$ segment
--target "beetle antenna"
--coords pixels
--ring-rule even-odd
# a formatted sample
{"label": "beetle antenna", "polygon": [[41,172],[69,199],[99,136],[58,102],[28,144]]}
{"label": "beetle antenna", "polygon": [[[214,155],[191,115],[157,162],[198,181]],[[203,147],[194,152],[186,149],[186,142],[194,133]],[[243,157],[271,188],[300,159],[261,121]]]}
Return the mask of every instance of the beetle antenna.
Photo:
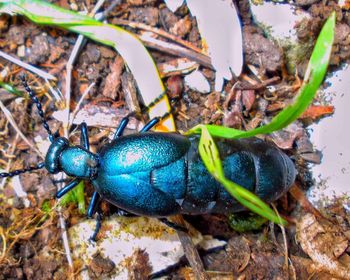
{"label": "beetle antenna", "polygon": [[8,173],[0,173],[0,178],[14,177],[15,176],[28,172],[30,172],[41,169],[45,166],[45,163],[43,162],[40,163],[35,166],[32,166],[27,168],[16,170],[13,171]]}
{"label": "beetle antenna", "polygon": [[165,90],[150,103],[148,105],[141,109],[142,110],[138,112],[136,111],[132,111],[125,116],[125,118],[129,118],[129,117],[137,115],[138,116],[143,116],[141,115],[149,111],[151,107],[155,106],[156,104],[157,103],[165,96],[167,91]]}
{"label": "beetle antenna", "polygon": [[150,103],[144,108],[145,110],[146,111],[147,111],[152,107],[156,105],[156,103],[158,103],[166,94],[167,90],[164,90],[163,92]]}
{"label": "beetle antenna", "polygon": [[24,76],[21,76],[20,78],[24,87],[26,91],[29,95],[33,103],[35,103],[36,107],[37,107],[38,113],[41,119],[43,126],[47,132],[49,136],[50,141],[53,142],[54,138],[54,136],[51,131],[49,127],[48,123],[45,117],[44,111],[43,111],[41,102],[39,100],[32,89],[29,86]]}

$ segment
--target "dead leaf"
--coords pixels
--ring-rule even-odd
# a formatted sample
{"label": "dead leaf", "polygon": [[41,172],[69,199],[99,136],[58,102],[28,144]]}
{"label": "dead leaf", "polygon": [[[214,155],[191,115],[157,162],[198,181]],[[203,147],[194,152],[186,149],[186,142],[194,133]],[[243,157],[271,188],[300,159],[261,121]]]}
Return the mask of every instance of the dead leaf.
{"label": "dead leaf", "polygon": [[334,112],[334,106],[329,106],[311,105],[300,117],[300,119],[304,119],[309,118],[313,120],[316,120],[327,115],[333,114]]}
{"label": "dead leaf", "polygon": [[305,253],[307,253],[313,261],[316,267],[321,270],[326,271],[336,277],[347,279],[350,279],[350,268],[344,265],[339,261],[339,257],[343,254],[347,254],[346,251],[349,245],[348,239],[344,235],[340,226],[325,219],[319,217],[317,218],[311,214],[305,214],[297,224],[297,239]]}
{"label": "dead leaf", "polygon": [[104,88],[102,93],[103,95],[112,99],[115,100],[117,96],[117,92],[120,86],[121,82],[121,75],[124,64],[124,62],[121,56],[117,56],[111,64],[110,67],[111,73],[107,76]]}

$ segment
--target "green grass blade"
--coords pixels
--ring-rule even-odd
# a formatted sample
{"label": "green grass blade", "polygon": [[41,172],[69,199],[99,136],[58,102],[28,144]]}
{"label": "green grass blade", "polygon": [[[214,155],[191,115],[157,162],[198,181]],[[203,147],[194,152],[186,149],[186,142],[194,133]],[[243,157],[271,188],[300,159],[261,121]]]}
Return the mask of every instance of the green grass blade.
{"label": "green grass blade", "polygon": [[23,93],[16,89],[13,85],[6,83],[0,81],[0,87],[1,87],[6,90],[6,91],[19,97],[23,97],[24,95]]}
{"label": "green grass blade", "polygon": [[[244,131],[220,126],[214,125],[205,125],[212,136],[227,138],[245,138],[254,136],[260,134],[267,134],[282,129],[297,119],[307,108],[312,102],[325,76],[327,69],[331,53],[334,37],[335,18],[335,13],[333,12],[324,25],[319,35],[309,62],[305,77],[300,92],[296,97],[294,103],[288,106],[275,116],[269,124],[265,125],[249,131]],[[200,133],[202,129],[203,125],[198,125],[187,132],[186,134]]]}
{"label": "green grass blade", "polygon": [[241,186],[231,181],[226,178],[223,170],[222,163],[220,159],[218,150],[214,141],[209,132],[205,126],[203,126],[199,146],[199,152],[204,163],[206,167],[215,179],[223,185],[229,193],[243,205],[252,211],[276,223],[281,224],[279,223],[286,224],[284,220],[279,218],[271,208],[254,194],[249,191]]}

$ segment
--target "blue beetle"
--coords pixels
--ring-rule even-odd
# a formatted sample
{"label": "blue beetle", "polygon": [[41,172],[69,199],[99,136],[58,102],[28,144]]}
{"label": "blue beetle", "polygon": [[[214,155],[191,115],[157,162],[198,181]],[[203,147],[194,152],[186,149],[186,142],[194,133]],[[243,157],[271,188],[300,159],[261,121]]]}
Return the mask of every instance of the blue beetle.
{"label": "blue beetle", "polygon": [[[220,213],[229,213],[243,209],[238,202],[208,173],[198,153],[198,136],[188,138],[176,133],[145,132],[138,134],[118,137],[103,147],[97,154],[93,154],[85,146],[70,146],[68,140],[60,137],[54,140],[46,156],[45,167],[53,174],[62,171],[68,175],[78,178],[58,192],[57,196],[60,197],[73,188],[81,179],[90,180],[95,188],[93,199],[94,203],[99,196],[119,208],[138,215],[161,217],[182,213],[189,214]],[[288,190],[294,181],[295,175],[294,165],[288,156],[273,146],[256,138],[248,139],[217,141],[226,176],[230,179],[255,193],[264,200],[269,202],[275,200]],[[89,216],[93,214],[94,204],[89,205]]]}
{"label": "blue beetle", "polygon": [[[57,193],[58,199],[72,189],[82,180],[90,180],[95,190],[88,209],[88,216],[92,216],[101,197],[121,209],[141,216],[164,217],[181,213],[185,214],[228,213],[243,210],[242,206],[208,173],[198,153],[198,136],[186,137],[176,133],[161,133],[148,131],[159,122],[160,118],[153,119],[137,134],[123,136],[123,132],[128,122],[127,117],[122,120],[111,142],[105,145],[95,154],[90,152],[87,128],[85,123],[81,123],[81,145],[70,145],[68,139],[61,137],[55,137],[51,132],[45,119],[40,103],[31,90],[24,81],[24,86],[37,106],[45,128],[48,132],[52,143],[48,151],[44,162],[35,167],[9,173],[0,173],[0,177],[6,177],[45,167],[52,175],[62,171],[75,179]],[[218,140],[217,143],[223,163],[225,174],[228,178],[253,192],[267,202],[274,201],[287,191],[295,180],[296,171],[293,163],[288,156],[272,145],[256,138],[233,140]]]}

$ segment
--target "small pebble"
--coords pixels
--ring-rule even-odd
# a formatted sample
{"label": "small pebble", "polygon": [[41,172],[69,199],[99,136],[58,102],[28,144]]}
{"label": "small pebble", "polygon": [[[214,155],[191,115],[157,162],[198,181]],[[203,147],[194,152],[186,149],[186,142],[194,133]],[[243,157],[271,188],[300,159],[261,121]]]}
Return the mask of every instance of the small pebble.
{"label": "small pebble", "polygon": [[22,45],[18,47],[17,50],[17,56],[20,57],[25,57],[25,47],[26,46]]}

